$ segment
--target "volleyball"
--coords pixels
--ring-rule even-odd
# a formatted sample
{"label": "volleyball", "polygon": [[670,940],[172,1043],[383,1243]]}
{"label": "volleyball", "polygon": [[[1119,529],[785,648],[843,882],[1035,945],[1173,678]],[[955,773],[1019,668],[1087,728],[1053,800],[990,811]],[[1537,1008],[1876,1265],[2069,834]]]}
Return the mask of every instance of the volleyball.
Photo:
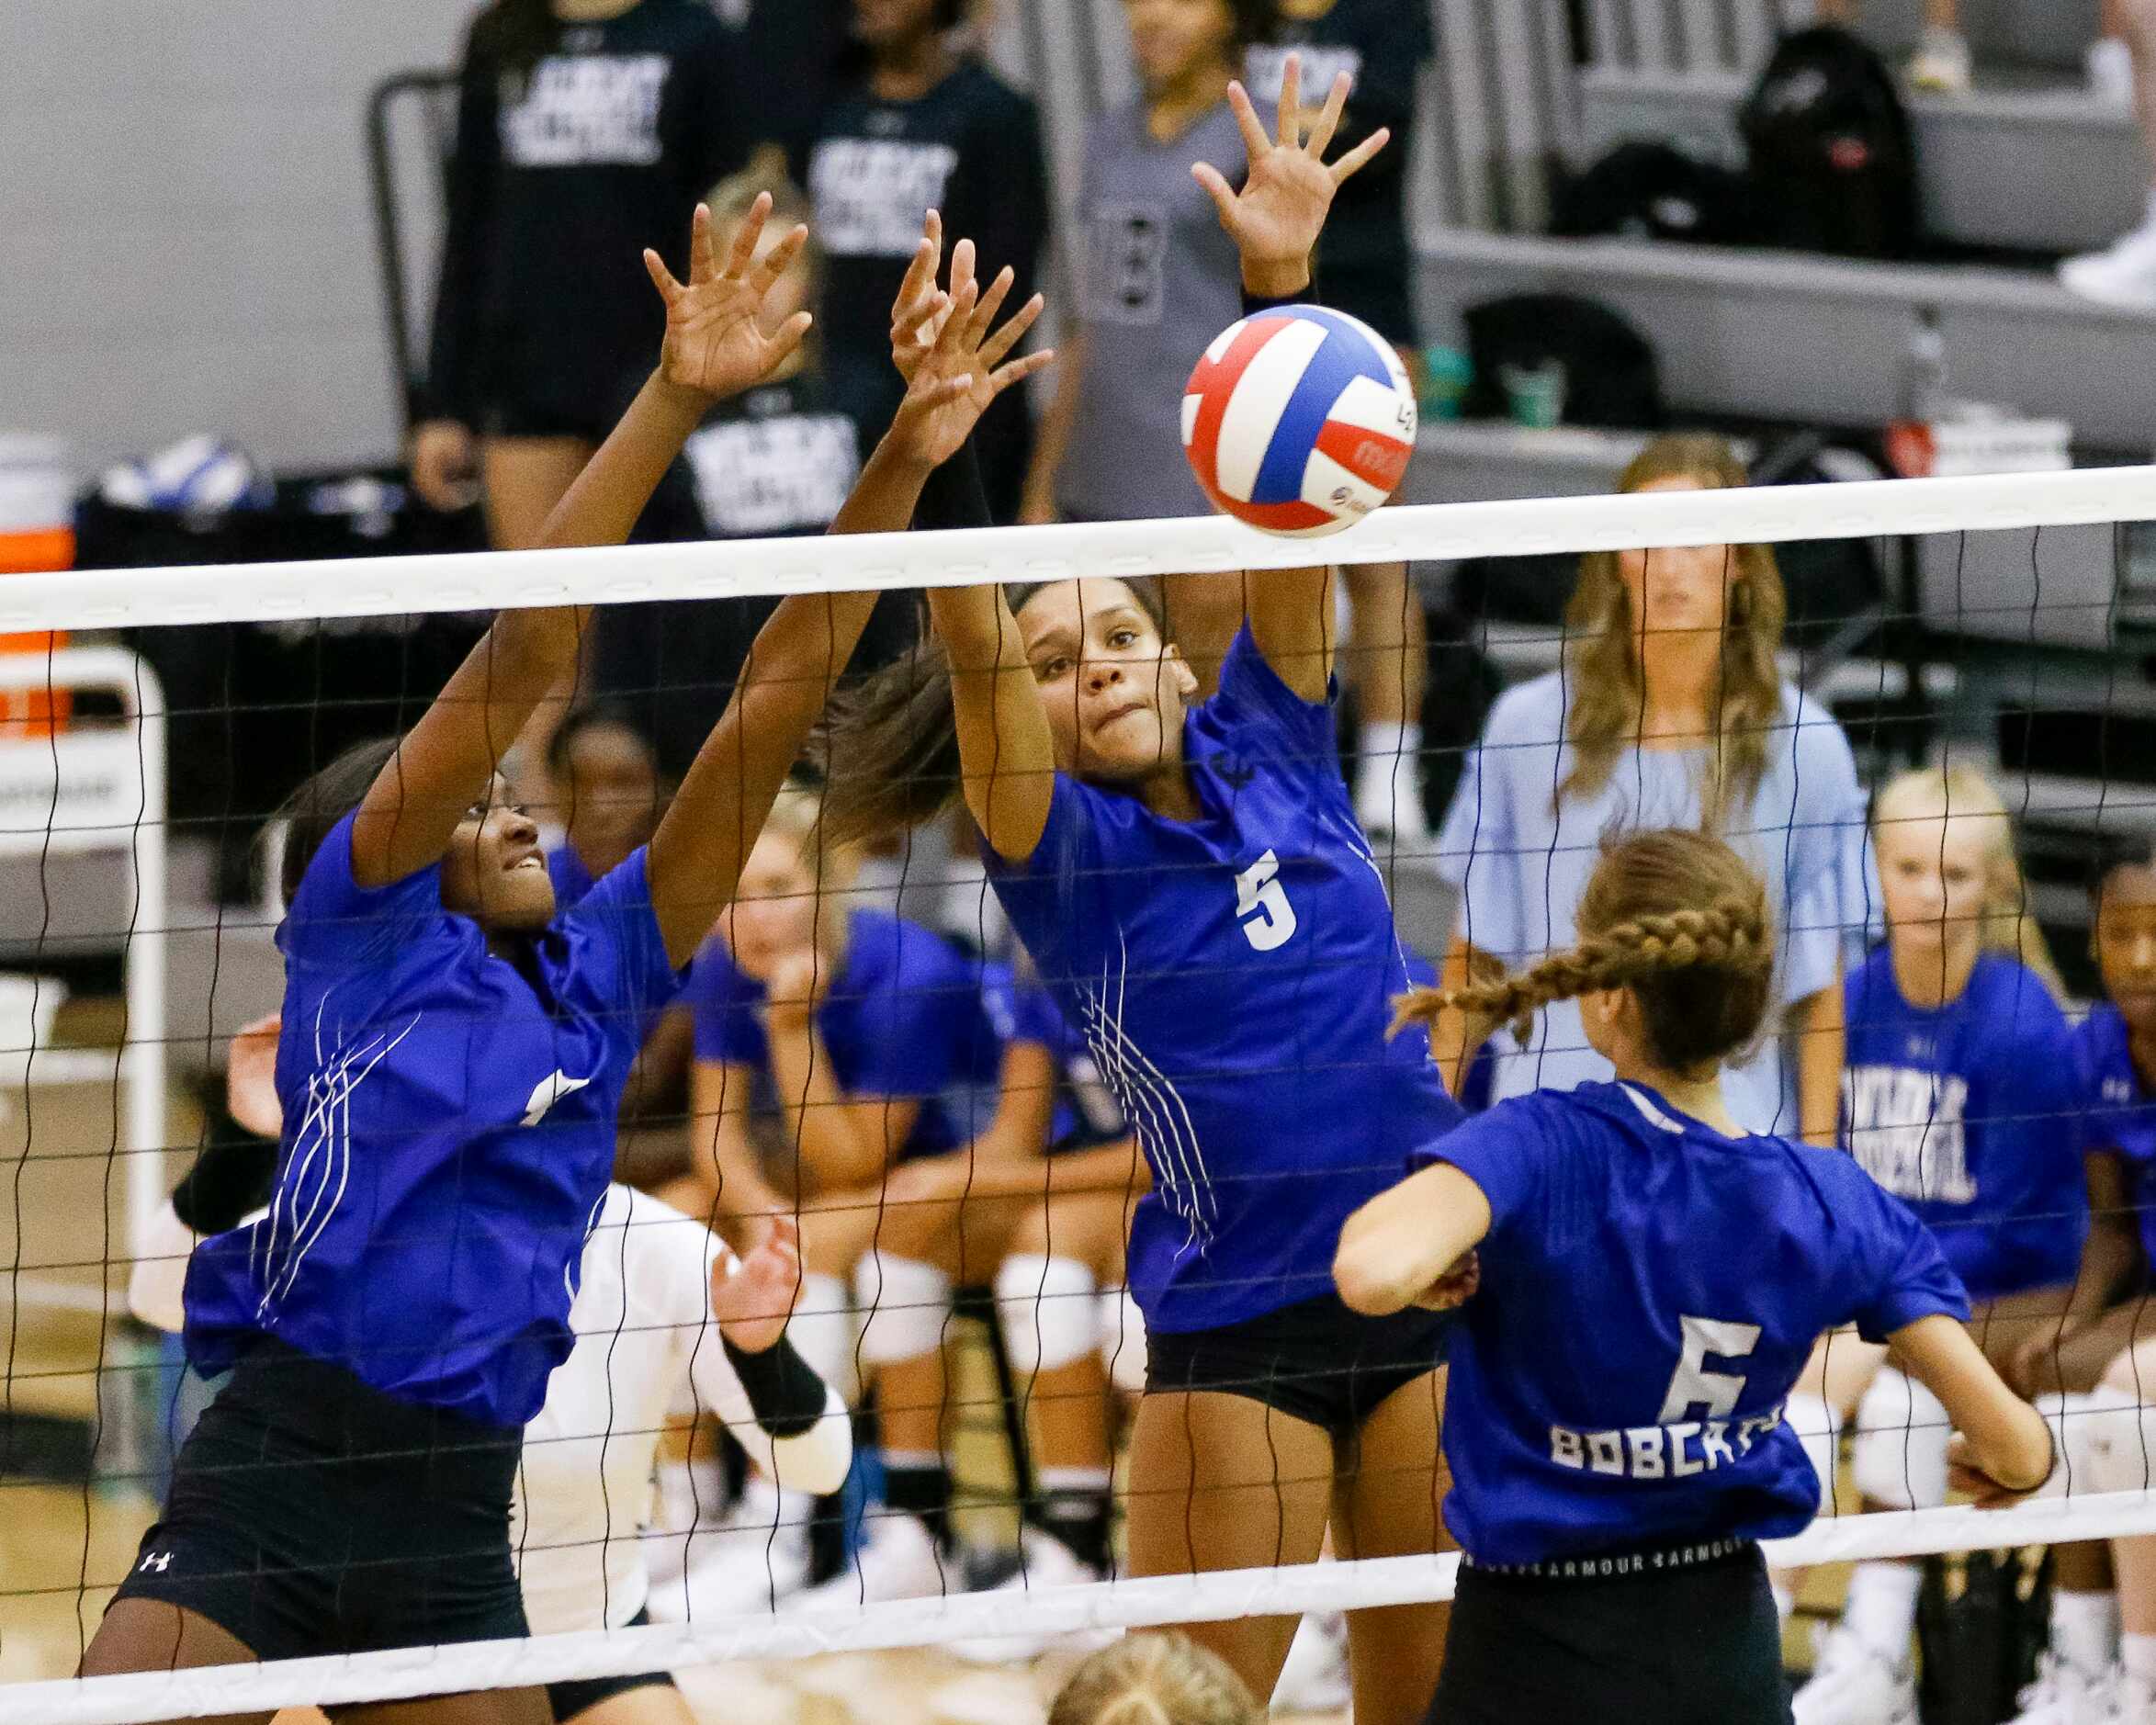
{"label": "volleyball", "polygon": [[1338,311],[1295,305],[1247,318],[1228,328],[1212,344],[1191,374],[1182,404],[1182,436],[1187,456],[1201,486],[1218,509],[1266,532],[1290,536],[1320,537],[1350,526],[1387,502],[1405,474],[1417,435],[1417,408],[1411,382],[1393,346],[1365,323]]}

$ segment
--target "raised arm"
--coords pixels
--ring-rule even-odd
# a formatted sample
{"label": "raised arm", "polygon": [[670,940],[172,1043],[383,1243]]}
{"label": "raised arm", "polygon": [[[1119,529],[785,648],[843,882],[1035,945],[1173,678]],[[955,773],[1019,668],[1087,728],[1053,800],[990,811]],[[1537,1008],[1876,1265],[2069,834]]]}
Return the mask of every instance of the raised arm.
{"label": "raised arm", "polygon": [[[770,207],[767,196],[751,210],[723,271],[714,258],[708,209],[695,211],[690,284],[679,284],[649,251],[644,260],[667,304],[667,331],[659,368],[547,520],[538,543],[545,547],[617,544],[625,541],[660,479],[709,405],[765,378],[798,346],[808,326],[807,313],[796,313],[771,336],[758,323],[763,299],[807,237],[798,227],[759,263],[754,251]],[[384,886],[438,862],[468,808],[485,796],[493,769],[541,701],[575,670],[590,607],[558,605],[502,613],[401,745],[362,803],[353,829],[353,876],[363,886]]]}
{"label": "raised arm", "polygon": [[1387,1315],[1417,1303],[1451,1304],[1451,1285],[1473,1274],[1465,1260],[1489,1232],[1493,1216],[1487,1198],[1473,1178],[1451,1164],[1438,1162],[1367,1202],[1347,1221],[1337,1253],[1333,1274],[1343,1302],[1365,1315]]}
{"label": "raised arm", "polygon": [[[760,631],[734,697],[700,750],[650,844],[649,864],[654,914],[674,963],[686,964],[737,887],[741,865],[874,609],[874,592],[789,596]],[[969,280],[945,299],[919,290],[926,239],[899,300],[898,329],[906,334],[940,318],[939,333],[920,359],[898,412],[830,529],[835,534],[900,531],[909,526],[929,476],[961,448],[992,400],[1052,360],[1051,352],[1007,359],[1042,310],[1036,297],[997,329],[994,322],[1011,285],[1008,269],[985,295]]]}
{"label": "raised arm", "polygon": [[[1299,56],[1290,55],[1283,76],[1277,140],[1269,137],[1241,84],[1231,84],[1228,97],[1247,150],[1247,174],[1239,192],[1212,164],[1195,164],[1192,173],[1214,200],[1223,226],[1238,246],[1246,295],[1280,301],[1304,295],[1312,285],[1312,257],[1338,186],[1383,150],[1390,133],[1381,129],[1329,166],[1323,158],[1338,129],[1353,82],[1344,72],[1337,80],[1306,140],[1302,137]],[[1281,681],[1306,701],[1322,702],[1328,693],[1335,644],[1329,567],[1263,572],[1245,577],[1245,610],[1254,642]]]}

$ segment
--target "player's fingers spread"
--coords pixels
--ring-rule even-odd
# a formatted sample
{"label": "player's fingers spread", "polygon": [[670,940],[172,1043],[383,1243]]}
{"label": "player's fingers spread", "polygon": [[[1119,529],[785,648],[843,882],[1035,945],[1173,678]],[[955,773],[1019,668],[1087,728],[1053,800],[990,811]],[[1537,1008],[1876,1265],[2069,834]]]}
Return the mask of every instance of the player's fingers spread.
{"label": "player's fingers spread", "polygon": [[666,304],[671,308],[678,299],[683,290],[656,252],[647,247],[643,254],[643,259],[647,271]]}
{"label": "player's fingers spread", "polygon": [[1208,163],[1193,163],[1192,171],[1193,176],[1213,199],[1224,223],[1232,225],[1236,207],[1235,194],[1223,175]]}
{"label": "player's fingers spread", "polygon": [[925,235],[918,243],[901,285],[897,298],[899,305],[909,305],[922,295],[933,280],[937,258],[937,248],[932,241]]}
{"label": "player's fingers spread", "polygon": [[1015,271],[1007,265],[996,276],[981,298],[972,316],[969,336],[972,344],[977,347],[993,326],[1003,304],[1015,284]]}
{"label": "player's fingers spread", "polygon": [[1054,361],[1055,354],[1052,348],[1025,355],[1000,366],[991,375],[990,381],[994,392],[999,395],[1009,388],[1044,370]]}
{"label": "player's fingers spread", "polygon": [[1250,159],[1254,162],[1268,152],[1271,146],[1271,141],[1247,92],[1239,81],[1229,84],[1228,100]]}
{"label": "player's fingers spread", "polygon": [[980,352],[983,363],[993,367],[1013,350],[1039,318],[1044,303],[1041,296],[1035,295],[982,345]]}
{"label": "player's fingers spread", "polygon": [[1284,62],[1279,113],[1279,140],[1281,144],[1292,147],[1298,143],[1300,124],[1301,62],[1299,53],[1291,52]]}
{"label": "player's fingers spread", "polygon": [[1321,157],[1337,133],[1352,85],[1352,78],[1343,70],[1336,76],[1326,103],[1307,141],[1306,148],[1310,154]]}
{"label": "player's fingers spread", "polygon": [[1381,128],[1338,160],[1330,170],[1335,186],[1342,183],[1365,165],[1390,141],[1390,129]]}
{"label": "player's fingers spread", "polygon": [[773,206],[771,194],[760,193],[735,235],[728,261],[727,274],[737,278],[746,277],[751,269],[765,222]]}
{"label": "player's fingers spread", "polygon": [[949,313],[943,327],[938,344],[940,350],[948,354],[957,352],[965,342],[974,309],[979,299],[978,283],[967,278],[950,297]]}
{"label": "player's fingers spread", "polygon": [[749,276],[750,286],[761,297],[769,292],[792,266],[807,242],[808,231],[806,226],[798,224],[766,253]]}
{"label": "player's fingers spread", "polygon": [[801,345],[813,323],[813,316],[804,310],[790,316],[770,341],[770,364],[775,366],[792,355]]}

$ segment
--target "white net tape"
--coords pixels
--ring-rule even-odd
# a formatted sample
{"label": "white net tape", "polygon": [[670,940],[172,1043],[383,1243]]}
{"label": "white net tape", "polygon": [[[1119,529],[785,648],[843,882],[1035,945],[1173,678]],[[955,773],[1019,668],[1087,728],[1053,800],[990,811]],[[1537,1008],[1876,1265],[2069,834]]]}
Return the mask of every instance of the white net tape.
{"label": "white net tape", "polygon": [[[1459,1559],[1448,1554],[1223,1572],[1034,1590],[1020,1601],[1008,1594],[960,1595],[715,1623],[663,1625],[351,1656],[13,1686],[5,1691],[9,1725],[115,1725],[375,1701],[688,1668],[733,1661],[885,1650],[1033,1631],[1057,1633],[1394,1606],[1451,1597]],[[2156,1490],[2026,1504],[1994,1513],[1964,1506],[1830,1519],[1766,1550],[1778,1567],[2156,1533]]]}
{"label": "white net tape", "polygon": [[1307,566],[1315,558],[1342,565],[1745,543],[1766,544],[2098,524],[2156,518],[2156,467],[2056,473],[1388,508],[1338,536],[1316,542],[1272,537],[1225,517],[940,532],[330,561],[21,575],[0,583],[0,632],[399,614],[528,606],[897,589]]}
{"label": "white net tape", "polygon": [[[856,537],[20,576],[0,583],[0,632],[402,614],[563,603],[725,597],[1300,566],[1316,555],[1335,563],[1440,560],[1704,544],[1763,544],[2096,524],[2156,519],[2156,467],[2000,477],[1390,509],[1321,547],[1262,536],[1224,518]],[[1450,1597],[1456,1558],[1389,1559],[1152,1578],[782,1615],[121,1677],[17,1684],[0,1691],[0,1714],[14,1725],[103,1725],[376,1701],[769,1658],[924,1645],[957,1640],[1379,1607]],[[2029,1503],[1993,1515],[1958,1507],[1825,1519],[1769,1554],[1786,1566],[2156,1533],[2156,1490]]]}

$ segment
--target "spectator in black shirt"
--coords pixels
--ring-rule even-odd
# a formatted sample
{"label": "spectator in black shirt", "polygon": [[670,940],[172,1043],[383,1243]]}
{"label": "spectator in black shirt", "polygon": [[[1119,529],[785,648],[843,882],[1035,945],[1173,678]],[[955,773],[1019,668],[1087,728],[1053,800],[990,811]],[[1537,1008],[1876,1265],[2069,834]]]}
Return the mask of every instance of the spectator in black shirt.
{"label": "spectator in black shirt", "polygon": [[[1420,74],[1435,53],[1428,8],[1418,0],[1278,0],[1273,39],[1252,47],[1246,57],[1246,85],[1262,114],[1277,107],[1287,56],[1300,56],[1302,90],[1310,107],[1317,107],[1342,71],[1353,81],[1341,135],[1358,138],[1388,127],[1393,143],[1339,190],[1318,260],[1326,304],[1362,320],[1399,348],[1413,375],[1417,335],[1406,193]],[[1428,661],[1427,622],[1405,564],[1364,565],[1343,571],[1351,603],[1350,633],[1339,659],[1359,720],[1354,783],[1357,815],[1372,835],[1392,840],[1403,859],[1428,852],[1430,836],[1420,788],[1421,716]]]}
{"label": "spectator in black shirt", "polygon": [[425,501],[444,508],[468,498],[472,477],[480,479],[495,544],[525,547],[596,447],[660,334],[662,310],[643,271],[642,252],[652,247],[678,275],[686,265],[683,237],[697,197],[747,155],[730,90],[731,38],[705,0],[496,0],[473,23],[463,68],[445,251],[429,369],[413,444],[413,481]]}
{"label": "spectator in black shirt", "polygon": [[[832,389],[849,399],[859,398],[867,423],[883,423],[898,400],[899,383],[889,363],[889,307],[932,208],[942,211],[946,231],[975,238],[981,257],[1007,261],[1017,274],[1012,304],[1031,297],[1048,231],[1050,209],[1037,109],[968,52],[963,35],[967,0],[853,0],[853,51],[809,149],[807,173],[824,270],[818,323]],[[1012,391],[989,411],[976,441],[995,520],[1015,520],[1031,450],[1031,420],[1022,392]]]}

